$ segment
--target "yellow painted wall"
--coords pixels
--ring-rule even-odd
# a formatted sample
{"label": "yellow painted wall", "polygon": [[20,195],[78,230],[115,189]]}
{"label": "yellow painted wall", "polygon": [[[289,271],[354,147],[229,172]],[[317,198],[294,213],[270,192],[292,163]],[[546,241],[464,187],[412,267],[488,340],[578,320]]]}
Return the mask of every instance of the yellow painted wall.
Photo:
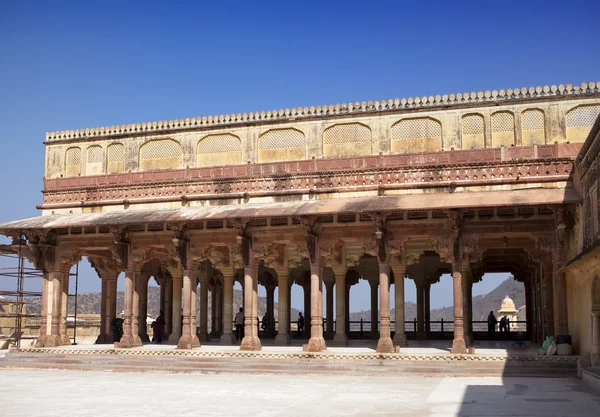
{"label": "yellow painted wall", "polygon": [[196,163],[198,167],[213,166],[234,165],[238,165],[242,163],[242,156],[241,151],[232,151],[228,152],[221,152],[207,153],[197,154]]}
{"label": "yellow painted wall", "polygon": [[258,154],[258,162],[274,162],[281,161],[302,160],[306,159],[305,147],[295,147],[291,148],[269,149],[259,149]]}

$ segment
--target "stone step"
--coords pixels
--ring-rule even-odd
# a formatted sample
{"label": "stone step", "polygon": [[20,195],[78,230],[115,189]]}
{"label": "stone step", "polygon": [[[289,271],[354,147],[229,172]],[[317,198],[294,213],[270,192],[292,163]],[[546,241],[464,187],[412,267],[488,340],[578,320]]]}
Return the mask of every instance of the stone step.
{"label": "stone step", "polygon": [[258,355],[238,356],[198,356],[129,354],[65,354],[9,352],[0,362],[0,368],[66,369],[75,370],[93,370],[147,372],[153,371],[183,373],[197,372],[204,373],[253,373],[320,374],[389,376],[432,375],[461,376],[561,377],[575,377],[577,373],[577,358],[561,360],[544,360],[500,358],[474,358],[460,359],[448,357],[448,359],[431,358],[426,356],[397,359],[380,359],[375,355],[363,355],[359,358],[348,356],[342,356],[335,358],[308,358],[299,356],[283,357],[274,356],[265,358]]}

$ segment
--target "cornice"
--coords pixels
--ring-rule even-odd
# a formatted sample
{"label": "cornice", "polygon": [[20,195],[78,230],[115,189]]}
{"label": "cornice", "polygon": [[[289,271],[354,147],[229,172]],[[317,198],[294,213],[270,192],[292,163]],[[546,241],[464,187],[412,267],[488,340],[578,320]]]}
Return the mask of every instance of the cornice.
{"label": "cornice", "polygon": [[240,126],[265,122],[285,122],[307,120],[342,115],[362,115],[384,113],[397,110],[438,109],[471,104],[496,104],[531,100],[550,97],[565,97],[597,95],[600,91],[600,82],[585,82],[578,85],[566,84],[509,89],[428,96],[409,98],[381,100],[292,108],[244,113],[199,117],[165,121],[157,121],[114,126],[50,132],[46,134],[46,141],[54,141],[80,139],[99,137],[109,138],[137,134],[179,132],[205,127]]}

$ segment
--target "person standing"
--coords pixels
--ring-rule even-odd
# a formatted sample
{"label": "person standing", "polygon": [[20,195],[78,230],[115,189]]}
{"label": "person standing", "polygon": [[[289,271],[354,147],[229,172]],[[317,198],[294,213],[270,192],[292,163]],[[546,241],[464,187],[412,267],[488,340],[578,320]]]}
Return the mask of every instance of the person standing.
{"label": "person standing", "polygon": [[238,312],[237,312],[234,320],[235,324],[235,329],[236,341],[243,339],[244,335],[244,318],[243,309],[244,308],[240,307]]}
{"label": "person standing", "polygon": [[488,337],[492,339],[495,334],[497,320],[493,313],[493,311],[490,311],[490,312],[487,319],[488,325]]}
{"label": "person standing", "polygon": [[300,334],[301,336],[304,331],[305,320],[303,314],[302,316],[302,312],[299,312],[299,316],[297,322],[299,336]]}
{"label": "person standing", "polygon": [[153,335],[156,343],[161,344],[162,344],[163,333],[164,329],[165,322],[162,310],[159,315],[154,322]]}

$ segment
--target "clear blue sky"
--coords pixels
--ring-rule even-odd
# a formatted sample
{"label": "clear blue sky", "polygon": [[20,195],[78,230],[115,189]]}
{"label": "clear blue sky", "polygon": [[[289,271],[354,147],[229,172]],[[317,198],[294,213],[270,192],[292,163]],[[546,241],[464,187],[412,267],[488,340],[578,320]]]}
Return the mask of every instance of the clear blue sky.
{"label": "clear blue sky", "polygon": [[[138,122],[304,106],[552,84],[599,81],[600,1],[562,1],[502,2],[493,7],[486,2],[346,2],[151,2],[34,2],[0,1],[0,138],[2,145],[0,222],[38,215],[35,207],[41,200],[45,132]],[[451,304],[451,287],[448,279],[432,291],[432,307]],[[87,269],[82,279],[82,290],[99,291],[99,281]],[[368,288],[353,303],[353,310],[368,309]],[[491,279],[478,286],[476,292],[486,292],[500,281]]]}

